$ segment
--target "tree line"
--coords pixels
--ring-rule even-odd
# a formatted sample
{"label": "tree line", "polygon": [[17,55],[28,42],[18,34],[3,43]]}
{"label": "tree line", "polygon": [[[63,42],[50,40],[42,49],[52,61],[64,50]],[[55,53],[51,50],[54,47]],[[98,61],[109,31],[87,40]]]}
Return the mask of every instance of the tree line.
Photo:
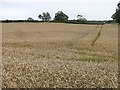
{"label": "tree line", "polygon": [[98,21],[94,20],[93,22],[93,20],[89,21],[85,18],[84,19],[83,15],[76,15],[76,19],[72,20],[69,20],[69,16],[62,11],[57,11],[59,12],[55,13],[55,15],[53,19],[53,21],[49,12],[44,12],[38,15],[38,17],[40,20],[41,21],[35,20],[31,17],[30,17],[26,20],[2,20],[3,23],[6,22],[4,23],[8,22],[6,23],[13,22],[46,22],[61,23],[65,23],[80,24],[103,24],[107,23],[107,24],[111,23],[115,23],[114,22],[115,19],[117,22],[120,22],[120,10],[119,4],[118,2],[118,7],[119,7],[117,10],[116,8],[116,13],[112,15],[112,17],[114,20],[109,20]]}
{"label": "tree line", "polygon": [[[42,20],[44,22],[54,21],[55,22],[65,22],[69,21],[68,18],[69,20],[69,16],[62,11],[57,11],[59,12],[55,13],[55,16],[53,20],[51,20],[51,16],[49,12],[43,12],[43,13],[38,15],[38,18]],[[81,15],[77,15],[77,21],[82,21],[83,22],[87,21],[86,18],[85,18]],[[34,19],[30,17],[26,20],[30,21],[34,21]]]}

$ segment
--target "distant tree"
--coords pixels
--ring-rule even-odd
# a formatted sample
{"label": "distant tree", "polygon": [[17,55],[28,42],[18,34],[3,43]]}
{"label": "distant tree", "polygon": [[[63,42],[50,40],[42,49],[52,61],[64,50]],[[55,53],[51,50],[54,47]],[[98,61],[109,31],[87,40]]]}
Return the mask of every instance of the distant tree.
{"label": "distant tree", "polygon": [[40,13],[38,17],[40,19],[42,19],[42,15]]}
{"label": "distant tree", "polygon": [[80,19],[84,16],[81,15],[77,15],[77,19]]}
{"label": "distant tree", "polygon": [[29,21],[34,21],[34,19],[30,17],[26,20]]}
{"label": "distant tree", "polygon": [[86,17],[85,19],[82,15],[77,15],[77,20],[80,21],[86,21]]}
{"label": "distant tree", "polygon": [[111,19],[112,17],[116,22],[120,24],[120,1],[117,5],[117,7],[116,12],[112,15]]}
{"label": "distant tree", "polygon": [[46,12],[46,20],[49,21],[50,21],[51,17],[49,13],[50,12]]}
{"label": "distant tree", "polygon": [[59,22],[64,22],[68,21],[68,19],[69,17],[61,11],[59,11],[55,14],[54,21]]}
{"label": "distant tree", "polygon": [[49,13],[50,12],[45,12],[47,13],[43,12],[42,16],[40,13],[38,17],[40,19],[42,19],[42,21],[50,21],[51,17]]}
{"label": "distant tree", "polygon": [[43,21],[47,21],[46,18],[46,14],[47,13],[43,12],[43,16],[41,17],[43,17]]}

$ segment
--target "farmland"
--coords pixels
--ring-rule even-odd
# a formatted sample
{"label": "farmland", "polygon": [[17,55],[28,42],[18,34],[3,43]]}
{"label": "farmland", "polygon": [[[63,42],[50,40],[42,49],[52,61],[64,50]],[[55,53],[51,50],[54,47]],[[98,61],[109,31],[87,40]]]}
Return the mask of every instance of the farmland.
{"label": "farmland", "polygon": [[118,28],[116,24],[97,25],[73,24],[48,23],[2,23],[2,45],[3,79],[3,87],[11,87],[18,88],[22,87],[25,88],[36,87],[36,88],[40,87],[44,88],[55,87],[63,88],[68,87],[80,88],[99,87],[103,87],[107,88],[111,87],[115,88],[118,84],[117,72],[118,66],[117,60],[118,54]]}

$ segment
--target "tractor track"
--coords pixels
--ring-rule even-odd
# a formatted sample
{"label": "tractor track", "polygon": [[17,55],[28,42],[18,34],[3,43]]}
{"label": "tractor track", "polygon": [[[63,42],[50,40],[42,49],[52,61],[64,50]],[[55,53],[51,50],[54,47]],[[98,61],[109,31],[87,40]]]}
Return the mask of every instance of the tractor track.
{"label": "tractor track", "polygon": [[96,29],[100,28],[100,29],[97,35],[93,41],[92,41],[91,45],[94,46],[99,37],[100,37],[103,26],[103,24],[101,27],[97,27]]}

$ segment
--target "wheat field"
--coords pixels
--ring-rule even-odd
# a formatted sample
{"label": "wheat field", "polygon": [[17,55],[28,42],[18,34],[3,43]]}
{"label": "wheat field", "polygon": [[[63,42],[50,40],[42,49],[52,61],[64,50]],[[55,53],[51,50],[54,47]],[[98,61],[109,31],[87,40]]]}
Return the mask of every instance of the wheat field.
{"label": "wheat field", "polygon": [[26,88],[67,88],[97,88],[102,87],[109,88],[117,88],[118,84],[118,62],[117,64],[118,58],[118,28],[116,24],[97,25],[73,24],[48,23],[2,23],[2,49],[3,75],[3,82],[2,87],[5,88],[21,88],[19,87]]}

